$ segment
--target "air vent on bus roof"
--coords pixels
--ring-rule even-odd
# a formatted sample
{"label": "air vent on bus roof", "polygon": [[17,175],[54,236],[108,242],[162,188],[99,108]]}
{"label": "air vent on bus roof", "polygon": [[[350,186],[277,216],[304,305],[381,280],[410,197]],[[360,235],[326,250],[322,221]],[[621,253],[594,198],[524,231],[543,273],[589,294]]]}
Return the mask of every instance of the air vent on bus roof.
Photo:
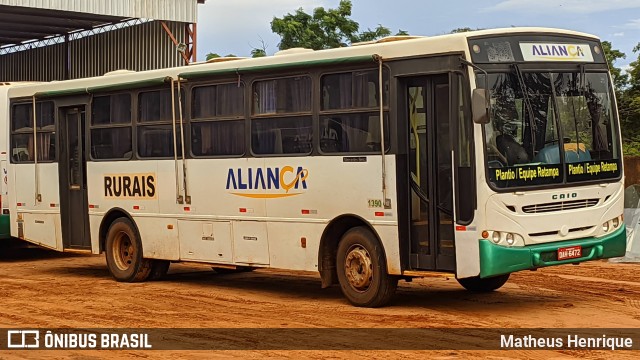
{"label": "air vent on bus roof", "polygon": [[104,76],[119,75],[131,73],[137,72],[136,71],[124,69],[120,69],[118,70],[117,70],[105,73]]}
{"label": "air vent on bus roof", "polygon": [[313,49],[303,48],[297,47],[299,48],[292,48],[284,50],[279,51],[274,54],[274,56],[290,55],[295,54],[300,54],[314,52],[314,50]]}
{"label": "air vent on bus roof", "polygon": [[206,61],[206,63],[214,63],[230,61],[246,59],[246,57],[216,57],[218,58],[213,58]]}
{"label": "air vent on bus roof", "polygon": [[374,44],[391,42],[407,40],[422,38],[425,38],[425,36],[419,36],[401,35],[397,35],[395,36],[390,36],[382,38],[377,40],[354,43],[353,42],[352,46],[357,46]]}

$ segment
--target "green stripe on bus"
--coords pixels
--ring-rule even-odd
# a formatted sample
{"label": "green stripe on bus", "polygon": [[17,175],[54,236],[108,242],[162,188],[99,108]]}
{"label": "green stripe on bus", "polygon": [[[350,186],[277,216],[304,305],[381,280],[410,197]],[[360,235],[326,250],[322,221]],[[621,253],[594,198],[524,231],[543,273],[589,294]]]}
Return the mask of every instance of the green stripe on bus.
{"label": "green stripe on bus", "polygon": [[184,79],[192,79],[210,76],[215,76],[250,73],[255,72],[280,70],[283,69],[290,69],[312,67],[335,65],[343,65],[355,63],[374,62],[378,58],[377,55],[365,55],[367,56],[362,56],[339,58],[297,62],[289,63],[281,63],[266,65],[235,68],[231,68],[215,70],[207,70],[181,73],[179,76]]}
{"label": "green stripe on bus", "polygon": [[157,78],[128,82],[86,87],[61,90],[54,90],[35,93],[36,98],[43,98],[67,96],[87,94],[92,94],[104,92],[108,92],[122,90],[126,90],[138,88],[142,88],[162,85],[171,81],[171,77],[160,77],[162,78]]}
{"label": "green stripe on bus", "polygon": [[10,238],[10,215],[6,214],[0,214],[0,239],[6,239]]}
{"label": "green stripe on bus", "polygon": [[[519,247],[507,247],[497,245],[486,239],[479,240],[480,244],[480,277],[484,278],[524,270],[550,266],[582,262],[592,260],[624,256],[626,249],[626,231],[623,224],[619,229],[608,235],[598,238],[588,238]],[[558,261],[554,255],[560,247],[582,246],[583,252],[583,257]]]}

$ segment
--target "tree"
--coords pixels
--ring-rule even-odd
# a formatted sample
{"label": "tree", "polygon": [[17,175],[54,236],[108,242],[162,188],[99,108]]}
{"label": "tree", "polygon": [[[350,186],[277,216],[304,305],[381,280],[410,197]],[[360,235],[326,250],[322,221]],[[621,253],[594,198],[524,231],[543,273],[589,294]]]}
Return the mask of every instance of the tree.
{"label": "tree", "polygon": [[215,58],[220,58],[221,56],[219,54],[215,53],[209,53],[206,55],[206,59],[207,61]]}
{"label": "tree", "polygon": [[[223,56],[218,55],[220,54],[214,53],[209,53],[206,55],[206,59],[207,61],[213,59],[222,57]],[[228,54],[223,57],[226,57],[238,57],[234,54]]]}
{"label": "tree", "polygon": [[602,41],[602,48],[611,73],[616,90],[620,94],[623,89],[626,85],[628,78],[627,74],[623,74],[620,68],[615,67],[615,62],[619,59],[626,59],[626,54],[616,49],[613,49],[611,42],[607,41]]}
{"label": "tree", "polygon": [[462,33],[466,32],[475,31],[469,27],[464,27],[462,28],[457,28],[450,31],[451,34],[458,33]]}
{"label": "tree", "polygon": [[638,59],[630,63],[628,71],[629,78],[628,76],[628,82],[630,90],[639,94],[640,96],[640,43],[638,43],[633,50],[634,53],[639,53]]}
{"label": "tree", "polygon": [[480,28],[473,29],[469,27],[464,27],[462,28],[457,28],[450,31],[450,34],[461,33],[475,31],[482,30],[484,29]]}
{"label": "tree", "polygon": [[391,35],[391,31],[387,28],[379,24],[375,29],[368,29],[359,34],[354,35],[351,39],[351,43],[371,41]]}
{"label": "tree", "polygon": [[[341,47],[358,42],[375,40],[390,35],[391,31],[382,25],[359,33],[359,24],[350,18],[352,11],[352,4],[350,0],[341,0],[336,9],[326,9],[322,7],[315,8],[312,14],[307,14],[301,7],[293,13],[289,13],[281,18],[274,17],[271,26],[272,31],[282,37],[278,48],[282,50],[297,47],[303,47],[317,50]],[[406,31],[400,30],[399,35],[409,35]]]}
{"label": "tree", "polygon": [[250,44],[248,44],[252,47],[251,54],[252,58],[256,58],[263,57],[267,56],[267,50],[268,46],[262,38],[261,36],[260,38],[260,46],[258,47],[254,47]]}
{"label": "tree", "polygon": [[[625,77],[625,88],[618,91],[618,107],[620,118],[623,141],[623,150],[626,156],[640,156],[640,54],[639,54],[638,59],[630,63],[629,68]],[[633,49],[634,53],[640,53],[640,43]],[[612,74],[615,80],[614,70],[612,67]],[[605,46],[603,41],[603,49]]]}
{"label": "tree", "polygon": [[255,48],[251,50],[251,54],[252,58],[256,58],[263,57],[267,56],[266,51],[263,49],[259,48]]}

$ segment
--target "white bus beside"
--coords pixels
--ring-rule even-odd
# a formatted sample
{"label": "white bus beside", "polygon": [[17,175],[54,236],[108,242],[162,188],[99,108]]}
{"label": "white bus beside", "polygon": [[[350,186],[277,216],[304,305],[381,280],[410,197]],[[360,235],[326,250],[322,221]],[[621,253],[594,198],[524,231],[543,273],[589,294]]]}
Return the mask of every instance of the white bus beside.
{"label": "white bus beside", "polygon": [[0,216],[0,241],[10,239],[10,225],[8,199],[8,178],[7,145],[8,137],[6,132],[8,128],[9,111],[8,90],[11,84],[9,83],[0,82],[0,129],[4,129],[0,134]]}
{"label": "white bus beside", "polygon": [[470,291],[492,291],[502,286],[512,272],[624,255],[626,241],[623,223],[623,179],[620,131],[611,80],[599,40],[588,34],[544,28],[511,28],[428,37],[397,37],[352,47],[320,51],[293,49],[260,59],[238,59],[146,72],[118,72],[100,77],[10,88],[11,107],[9,185],[12,235],[56,250],[105,253],[109,270],[116,280],[134,282],[164,276],[171,262],[192,261],[229,269],[277,268],[320,272],[323,287],[338,284],[353,305],[376,307],[388,303],[399,281],[433,272],[451,273]]}

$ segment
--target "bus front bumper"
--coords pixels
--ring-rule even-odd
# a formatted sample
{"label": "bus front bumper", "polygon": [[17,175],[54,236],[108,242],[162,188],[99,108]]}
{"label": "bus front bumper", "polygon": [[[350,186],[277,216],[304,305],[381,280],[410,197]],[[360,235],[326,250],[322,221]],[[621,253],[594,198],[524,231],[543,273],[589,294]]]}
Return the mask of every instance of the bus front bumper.
{"label": "bus front bumper", "polygon": [[[524,270],[593,260],[624,256],[626,249],[626,230],[624,225],[617,230],[610,234],[597,238],[586,238],[520,247],[506,247],[496,245],[489,240],[484,239],[480,240],[480,277],[484,278]],[[563,260],[557,260],[558,249],[573,246],[582,246],[582,257]]]}
{"label": "bus front bumper", "polygon": [[10,237],[10,219],[9,215],[4,214],[0,214],[0,239],[9,239]]}

